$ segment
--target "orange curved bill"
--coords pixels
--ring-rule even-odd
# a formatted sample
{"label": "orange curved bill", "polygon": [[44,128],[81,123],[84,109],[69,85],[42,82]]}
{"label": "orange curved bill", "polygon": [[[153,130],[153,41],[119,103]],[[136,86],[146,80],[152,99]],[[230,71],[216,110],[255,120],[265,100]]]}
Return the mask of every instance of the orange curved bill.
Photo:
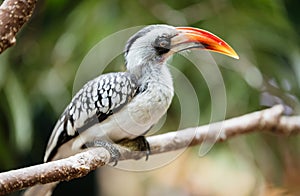
{"label": "orange curved bill", "polygon": [[176,27],[176,30],[185,35],[184,36],[188,39],[184,42],[186,43],[190,42],[197,43],[201,44],[203,49],[216,52],[232,57],[236,59],[240,59],[237,53],[232,49],[232,47],[220,38],[213,34],[205,30],[200,29],[191,27]]}

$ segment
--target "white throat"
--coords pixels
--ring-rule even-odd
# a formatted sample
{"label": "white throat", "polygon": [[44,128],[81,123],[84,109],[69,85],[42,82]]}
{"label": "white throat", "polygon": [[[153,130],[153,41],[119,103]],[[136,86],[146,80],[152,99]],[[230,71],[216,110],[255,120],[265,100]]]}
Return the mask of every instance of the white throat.
{"label": "white throat", "polygon": [[[136,76],[138,80],[138,82],[142,90],[146,89],[147,87],[155,85],[158,88],[168,88],[164,90],[172,91],[173,93],[173,84],[172,77],[166,63],[156,64],[150,64],[149,62],[149,64],[137,66],[130,70],[130,68],[128,71]],[[159,90],[163,90],[161,89],[156,89]]]}

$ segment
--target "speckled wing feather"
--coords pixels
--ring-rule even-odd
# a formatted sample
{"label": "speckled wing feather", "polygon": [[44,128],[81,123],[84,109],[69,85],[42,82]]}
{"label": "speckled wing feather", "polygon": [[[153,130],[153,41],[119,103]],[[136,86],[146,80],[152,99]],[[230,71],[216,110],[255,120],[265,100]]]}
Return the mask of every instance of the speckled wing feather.
{"label": "speckled wing feather", "polygon": [[86,83],[74,97],[61,116],[56,125],[49,140],[44,159],[45,162],[51,160],[60,146],[75,137],[79,135],[79,133],[87,129],[97,123],[100,123],[113,113],[117,112],[134,97],[137,91],[137,80],[132,74],[125,72],[119,72],[117,73],[111,73],[102,75]]}

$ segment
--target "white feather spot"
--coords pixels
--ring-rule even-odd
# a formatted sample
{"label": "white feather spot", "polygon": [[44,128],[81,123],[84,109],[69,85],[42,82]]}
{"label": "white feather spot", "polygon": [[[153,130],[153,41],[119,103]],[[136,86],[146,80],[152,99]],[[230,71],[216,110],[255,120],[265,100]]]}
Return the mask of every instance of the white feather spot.
{"label": "white feather spot", "polygon": [[121,89],[121,87],[119,83],[117,85],[116,83],[116,88],[115,88],[118,93]]}
{"label": "white feather spot", "polygon": [[90,109],[94,109],[95,107],[95,105],[91,103],[90,102],[89,107]]}
{"label": "white feather spot", "polygon": [[76,121],[78,119],[79,111],[80,110],[76,109],[73,115],[73,119]]}
{"label": "white feather spot", "polygon": [[72,115],[73,115],[75,107],[71,107],[69,111],[69,114]]}
{"label": "white feather spot", "polygon": [[109,103],[108,98],[105,98],[101,100],[102,105],[106,107],[108,107]]}
{"label": "white feather spot", "polygon": [[124,104],[126,100],[126,96],[124,95],[122,95],[122,98],[120,104]]}
{"label": "white feather spot", "polygon": [[121,82],[121,77],[118,76],[116,79],[116,82],[119,83]]}
{"label": "white feather spot", "polygon": [[98,96],[97,95],[92,97],[92,101],[95,102],[98,100]]}
{"label": "white feather spot", "polygon": [[111,97],[112,95],[112,91],[113,93],[112,89],[109,89],[108,93],[109,94],[107,95]]}
{"label": "white feather spot", "polygon": [[97,96],[98,94],[97,89],[93,89],[92,94],[91,92],[92,96]]}
{"label": "white feather spot", "polygon": [[86,108],[87,110],[87,106],[88,108],[86,101],[83,106],[85,110]]}
{"label": "white feather spot", "polygon": [[67,129],[69,133],[71,130],[73,130],[73,126],[72,128],[70,121],[67,121]]}
{"label": "white feather spot", "polygon": [[80,104],[81,105],[79,100],[78,102],[77,100],[76,104],[76,108],[80,108]]}
{"label": "white feather spot", "polygon": [[126,87],[123,87],[122,90],[122,94],[126,94],[127,92],[127,91]]}
{"label": "white feather spot", "polygon": [[107,91],[104,91],[102,94],[102,98],[107,98]]}
{"label": "white feather spot", "polygon": [[114,102],[119,104],[120,102],[120,95],[118,93],[114,99]]}

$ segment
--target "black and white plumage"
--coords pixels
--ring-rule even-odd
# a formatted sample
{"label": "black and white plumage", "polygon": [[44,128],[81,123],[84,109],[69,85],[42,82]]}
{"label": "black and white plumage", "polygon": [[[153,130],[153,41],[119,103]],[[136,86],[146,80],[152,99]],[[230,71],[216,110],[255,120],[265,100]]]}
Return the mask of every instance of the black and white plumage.
{"label": "black and white plumage", "polygon": [[[151,25],[144,28],[138,32],[129,39],[125,48],[125,61],[127,72],[112,73],[101,75],[87,83],[83,87],[74,97],[63,113],[55,126],[49,141],[45,154],[44,161],[49,161],[63,158],[79,152],[87,145],[99,140],[104,140],[112,142],[116,142],[125,139],[133,139],[143,135],[165,114],[171,103],[174,92],[172,78],[168,68],[166,62],[170,56],[177,52],[194,48],[215,51],[235,58],[239,58],[232,48],[222,40],[216,36],[204,30],[188,27],[175,27],[167,25]],[[46,194],[50,194],[54,184],[45,188],[49,190],[38,193]]]}
{"label": "black and white plumage", "polygon": [[[63,144],[76,137],[81,133],[95,125],[107,119],[112,114],[117,112],[135,96],[138,88],[137,81],[134,75],[124,72],[117,73],[111,73],[102,75],[86,83],[83,87],[73,98],[71,102],[65,110],[58,121],[50,138],[49,141],[44,159],[45,162],[51,160],[57,152],[58,148]],[[81,145],[76,148],[82,147]]]}

